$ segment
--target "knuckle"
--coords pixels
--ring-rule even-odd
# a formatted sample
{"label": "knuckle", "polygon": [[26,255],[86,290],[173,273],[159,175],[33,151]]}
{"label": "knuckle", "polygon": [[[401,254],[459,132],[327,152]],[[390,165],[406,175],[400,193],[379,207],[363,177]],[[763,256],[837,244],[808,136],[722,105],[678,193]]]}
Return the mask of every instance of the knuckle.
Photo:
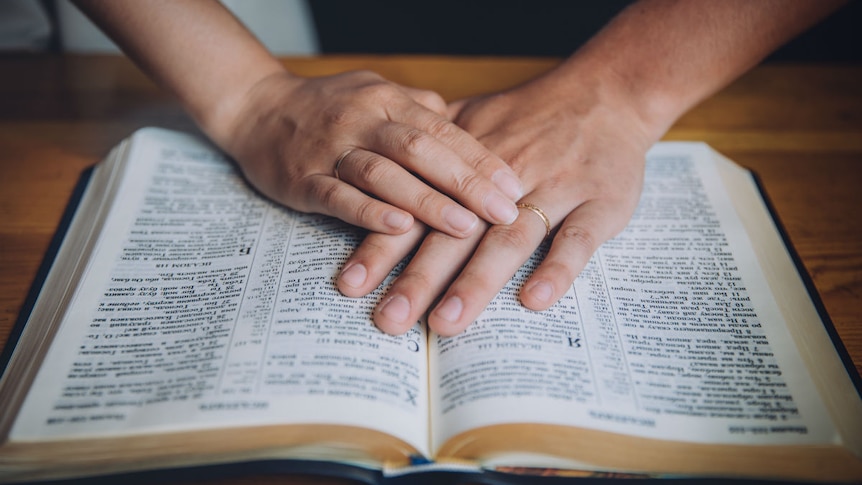
{"label": "knuckle", "polygon": [[398,146],[405,152],[410,155],[415,156],[424,154],[430,148],[429,146],[430,142],[429,135],[423,131],[416,128],[409,128],[401,134],[397,142]]}
{"label": "knuckle", "polygon": [[566,286],[572,283],[575,279],[577,275],[577,270],[569,264],[556,260],[546,259],[542,262],[541,271],[546,275],[551,275],[555,279],[561,282],[561,286]]}
{"label": "knuckle", "polygon": [[455,178],[453,182],[454,189],[454,193],[459,194],[473,194],[479,192],[484,184],[484,179],[477,173],[473,172]]}
{"label": "knuckle", "polygon": [[348,72],[347,75],[353,78],[365,81],[375,81],[377,82],[382,81],[382,77],[374,71],[367,69],[359,69],[357,70]]}
{"label": "knuckle", "polygon": [[403,287],[406,286],[417,288],[433,288],[436,286],[434,281],[431,276],[423,271],[411,268],[408,264],[402,272],[398,279],[399,285]]}
{"label": "knuckle", "polygon": [[[532,160],[540,160],[546,157],[536,158],[530,158],[530,154],[523,150],[516,150],[507,155],[505,163],[509,165],[513,172],[517,174],[522,175],[529,172],[530,162]],[[543,179],[543,183],[558,180],[560,177],[550,177],[546,179]]]}
{"label": "knuckle", "polygon": [[362,258],[371,262],[371,267],[379,258],[389,254],[396,249],[389,244],[387,244],[387,240],[377,233],[372,233],[364,239],[360,247],[362,254]]}
{"label": "knuckle", "polygon": [[388,169],[389,165],[383,158],[377,157],[372,157],[361,162],[363,163],[354,163],[353,165],[357,171],[359,179],[371,184],[376,184],[386,182],[390,174]]}
{"label": "knuckle", "polygon": [[331,211],[337,204],[340,197],[340,187],[336,184],[311,183],[309,187],[308,199],[319,201],[321,206]]}
{"label": "knuckle", "polygon": [[418,90],[415,95],[415,100],[424,106],[440,114],[445,114],[447,105],[445,101],[440,95],[433,91],[425,90]]}
{"label": "knuckle", "polygon": [[[472,266],[468,264],[461,272],[458,276],[456,284],[452,285],[453,289],[457,285],[456,291],[472,301],[483,301],[488,302],[492,299],[493,295],[497,294],[502,287],[502,282],[492,280],[488,276],[488,271],[484,268]],[[514,267],[511,275],[515,273]]]}
{"label": "knuckle", "polygon": [[444,118],[435,118],[426,127],[427,132],[436,138],[441,139],[449,139],[457,135],[460,131],[455,124]]}
{"label": "knuckle", "polygon": [[445,103],[444,98],[436,92],[432,90],[426,89],[418,89],[414,92],[416,92],[418,96],[425,100],[437,102],[441,102]]}
{"label": "knuckle", "polygon": [[593,234],[584,228],[579,226],[570,225],[559,228],[560,229],[554,240],[573,247],[577,250],[582,250],[591,253],[598,247],[598,242]]}
{"label": "knuckle", "polygon": [[373,102],[385,103],[394,97],[402,94],[397,88],[389,83],[379,79],[375,80],[372,80],[358,89],[361,96]]}
{"label": "knuckle", "polygon": [[512,168],[500,158],[483,148],[478,147],[475,149],[471,150],[468,157],[464,159],[476,170],[485,173],[491,173],[501,168]]}
{"label": "knuckle", "polygon": [[358,221],[364,223],[375,220],[376,210],[376,203],[372,200],[367,200],[355,206],[354,212],[355,210],[354,214]]}
{"label": "knuckle", "polygon": [[327,125],[339,127],[342,126],[349,125],[355,121],[356,117],[348,107],[338,104],[340,105],[328,107],[322,114],[324,120]]}
{"label": "knuckle", "polygon": [[420,190],[413,195],[413,206],[416,208],[417,212],[438,214],[442,209],[442,207],[438,207],[440,199],[434,191],[429,189],[425,190]]}
{"label": "knuckle", "polygon": [[520,228],[514,225],[495,225],[487,232],[486,239],[492,244],[499,247],[520,248],[531,247],[532,243],[530,235]]}
{"label": "knuckle", "polygon": [[331,79],[335,79],[339,81],[333,88],[342,93],[354,93],[370,86],[378,84],[386,84],[387,82],[378,74],[370,70],[364,69],[349,71],[331,76]]}

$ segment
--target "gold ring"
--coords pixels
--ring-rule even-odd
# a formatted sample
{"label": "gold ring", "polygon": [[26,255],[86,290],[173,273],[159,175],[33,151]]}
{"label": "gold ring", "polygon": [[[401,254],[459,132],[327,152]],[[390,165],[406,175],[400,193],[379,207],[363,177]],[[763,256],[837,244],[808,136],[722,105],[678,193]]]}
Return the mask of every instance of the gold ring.
{"label": "gold ring", "polygon": [[340,167],[346,156],[350,154],[353,150],[352,148],[344,151],[336,160],[334,167],[334,177],[339,180],[341,180],[339,172]]}
{"label": "gold ring", "polygon": [[516,204],[516,207],[521,208],[527,209],[539,216],[544,224],[546,229],[546,233],[545,237],[548,237],[551,233],[551,225],[550,220],[543,210],[534,204],[522,202]]}

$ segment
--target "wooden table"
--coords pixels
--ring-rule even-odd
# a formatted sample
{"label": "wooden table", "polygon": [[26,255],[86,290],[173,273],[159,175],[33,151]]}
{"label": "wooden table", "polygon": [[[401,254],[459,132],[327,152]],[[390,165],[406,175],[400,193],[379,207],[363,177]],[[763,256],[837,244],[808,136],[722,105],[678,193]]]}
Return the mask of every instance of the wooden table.
{"label": "wooden table", "polygon": [[[665,136],[666,140],[702,140],[758,174],[858,370],[862,372],[862,66],[767,65],[756,69],[680,119]],[[0,304],[0,341],[6,340],[75,183],[82,170],[100,160],[110,148],[139,127],[152,126],[191,130],[194,125],[171,98],[165,95],[124,59],[116,57],[6,55],[0,56]],[[321,75],[352,69],[371,69],[397,82],[435,90],[449,100],[513,86],[555,66],[556,59],[529,59],[363,56],[284,59],[284,63],[300,75]],[[285,477],[254,477],[224,481],[219,483],[283,483]],[[291,483],[332,483],[326,479],[292,477]]]}

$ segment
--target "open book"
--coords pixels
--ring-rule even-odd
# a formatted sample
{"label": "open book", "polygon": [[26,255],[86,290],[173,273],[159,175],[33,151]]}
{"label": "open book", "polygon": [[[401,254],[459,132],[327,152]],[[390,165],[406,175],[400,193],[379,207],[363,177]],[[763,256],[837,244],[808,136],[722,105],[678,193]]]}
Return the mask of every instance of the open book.
{"label": "open book", "polygon": [[145,128],[117,147],[91,174],[33,308],[27,310],[0,384],[0,482],[130,473],[255,462],[299,463],[325,473],[329,466],[368,471],[369,482],[430,471],[503,477],[534,473],[659,476],[734,477],[845,481],[862,481],[862,401],[847,367],[836,349],[750,173],[699,143],[659,143],[649,154],[642,200],[627,230],[601,247],[565,297],[548,311],[532,313],[518,304],[515,294],[537,259],[528,263],[465,333],[448,339],[428,333],[420,321],[404,336],[382,335],[368,318],[386,286],[364,299],[343,298],[334,287],[334,276],[363,233],[330,218],[296,213],[265,200],[248,187],[229,160],[199,137]]}

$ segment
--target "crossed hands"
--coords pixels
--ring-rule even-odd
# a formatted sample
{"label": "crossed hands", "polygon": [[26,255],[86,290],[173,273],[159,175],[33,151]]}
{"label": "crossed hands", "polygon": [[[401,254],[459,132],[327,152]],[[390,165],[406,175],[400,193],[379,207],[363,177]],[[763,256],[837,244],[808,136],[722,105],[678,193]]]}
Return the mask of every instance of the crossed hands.
{"label": "crossed hands", "polygon": [[643,178],[645,154],[657,137],[627,101],[599,83],[585,83],[572,88],[572,82],[550,74],[507,92],[457,101],[448,105],[435,93],[400,86],[365,71],[325,78],[306,79],[277,75],[264,80],[250,93],[241,125],[228,147],[251,182],[270,197],[294,209],[331,215],[372,231],[341,269],[337,284],[343,295],[358,297],[372,292],[404,257],[416,248],[415,255],[374,310],[373,321],[384,333],[406,333],[427,310],[430,329],[446,337],[464,331],[547,236],[553,238],[545,258],[521,288],[521,304],[533,310],[547,309],[565,293],[599,245],[623,230],[637,205]]}

